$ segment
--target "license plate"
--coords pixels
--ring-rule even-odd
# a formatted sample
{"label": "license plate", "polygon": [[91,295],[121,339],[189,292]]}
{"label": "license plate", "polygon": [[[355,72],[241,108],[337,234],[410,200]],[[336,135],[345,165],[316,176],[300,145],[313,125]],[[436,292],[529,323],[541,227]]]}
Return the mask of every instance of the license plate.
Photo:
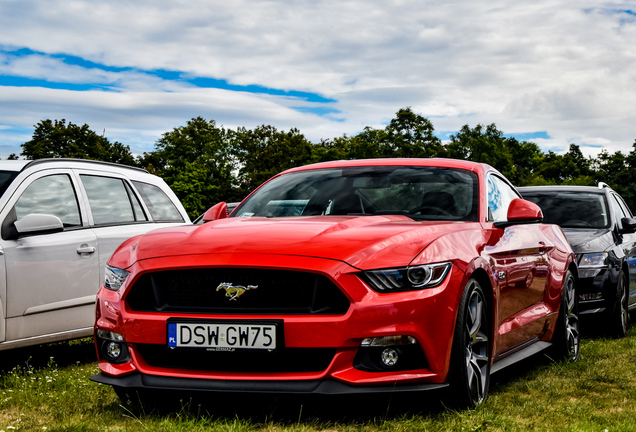
{"label": "license plate", "polygon": [[221,351],[231,351],[235,349],[261,349],[272,350],[276,348],[276,324],[244,323],[210,323],[168,323],[168,347],[195,347]]}

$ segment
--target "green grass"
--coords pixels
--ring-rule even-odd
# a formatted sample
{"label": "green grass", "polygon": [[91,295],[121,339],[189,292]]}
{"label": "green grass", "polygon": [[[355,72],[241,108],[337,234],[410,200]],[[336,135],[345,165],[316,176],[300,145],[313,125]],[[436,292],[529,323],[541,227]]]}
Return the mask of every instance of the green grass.
{"label": "green grass", "polygon": [[576,363],[555,363],[542,354],[505,370],[493,377],[489,400],[478,409],[456,412],[445,408],[434,394],[416,394],[398,397],[274,397],[240,396],[192,400],[186,394],[173,398],[172,406],[158,411],[134,413],[124,408],[110,387],[88,381],[97,371],[91,340],[83,340],[28,349],[0,352],[0,431],[217,431],[222,432],[263,431],[271,432],[288,431],[316,432],[345,431],[564,431],[636,431],[636,325],[625,338],[616,340],[594,337],[582,340],[581,359]]}

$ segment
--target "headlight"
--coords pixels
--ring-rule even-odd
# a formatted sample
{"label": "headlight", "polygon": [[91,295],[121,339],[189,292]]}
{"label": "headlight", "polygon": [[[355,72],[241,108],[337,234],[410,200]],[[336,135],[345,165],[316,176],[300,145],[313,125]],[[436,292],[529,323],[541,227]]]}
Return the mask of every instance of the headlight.
{"label": "headlight", "polygon": [[607,266],[607,261],[608,253],[604,252],[600,252],[598,253],[594,253],[584,254],[580,256],[579,263],[579,268],[598,268]]}
{"label": "headlight", "polygon": [[105,279],[104,286],[108,289],[115,291],[119,290],[125,281],[130,272],[125,270],[113,267],[107,265],[105,269]]}
{"label": "headlight", "polygon": [[400,268],[365,271],[363,274],[365,279],[374,290],[380,292],[396,292],[416,290],[435,287],[441,283],[447,275],[452,265],[450,262],[441,263],[406,267]]}

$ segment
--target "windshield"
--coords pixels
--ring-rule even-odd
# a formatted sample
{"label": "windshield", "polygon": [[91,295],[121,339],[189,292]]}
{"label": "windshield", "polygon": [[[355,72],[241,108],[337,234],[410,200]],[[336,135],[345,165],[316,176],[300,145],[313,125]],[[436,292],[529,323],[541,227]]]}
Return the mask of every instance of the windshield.
{"label": "windshield", "polygon": [[476,174],[466,170],[432,167],[367,166],[303,171],[283,175],[268,182],[233,212],[232,217],[249,217],[253,216],[276,217],[323,215],[405,215],[420,220],[478,221],[478,182]]}
{"label": "windshield", "polygon": [[563,228],[604,228],[609,226],[609,216],[604,194],[600,193],[594,193],[570,191],[535,192],[522,192],[524,199],[539,205],[544,215],[543,223],[557,224]]}

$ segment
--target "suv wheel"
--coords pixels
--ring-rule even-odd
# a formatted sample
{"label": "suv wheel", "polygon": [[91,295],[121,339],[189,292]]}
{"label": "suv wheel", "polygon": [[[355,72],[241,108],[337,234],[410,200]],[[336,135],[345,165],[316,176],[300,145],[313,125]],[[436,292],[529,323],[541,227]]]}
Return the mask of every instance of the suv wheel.
{"label": "suv wheel", "polygon": [[629,318],[628,311],[627,282],[625,273],[621,270],[619,274],[616,296],[616,304],[611,314],[609,321],[609,332],[611,336],[619,338],[625,336],[627,332],[628,322]]}

